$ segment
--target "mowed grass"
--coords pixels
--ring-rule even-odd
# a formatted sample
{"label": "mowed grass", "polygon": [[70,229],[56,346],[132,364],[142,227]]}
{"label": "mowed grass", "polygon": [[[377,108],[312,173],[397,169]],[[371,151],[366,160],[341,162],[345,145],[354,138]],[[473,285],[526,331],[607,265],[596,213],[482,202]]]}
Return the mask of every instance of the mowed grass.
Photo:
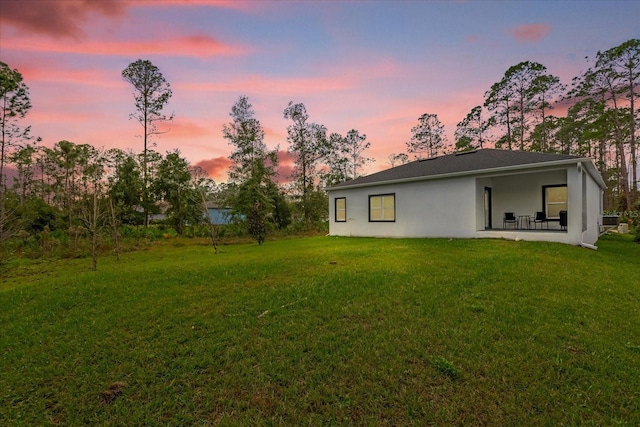
{"label": "mowed grass", "polygon": [[640,425],[640,246],[624,236],[608,236],[600,240],[598,251],[558,244],[494,240],[382,239],[318,237],[224,246],[216,256],[207,245],[164,246],[125,255],[121,261],[103,257],[94,273],[87,259],[12,264],[0,272],[0,425],[493,425],[508,426],[563,425]]}

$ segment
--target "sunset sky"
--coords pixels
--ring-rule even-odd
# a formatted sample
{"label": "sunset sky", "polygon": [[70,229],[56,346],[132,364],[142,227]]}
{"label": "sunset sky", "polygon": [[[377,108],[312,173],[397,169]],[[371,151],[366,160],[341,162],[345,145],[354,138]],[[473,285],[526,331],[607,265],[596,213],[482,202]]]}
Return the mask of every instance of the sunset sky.
{"label": "sunset sky", "polygon": [[[222,135],[222,125],[230,120],[229,111],[240,95],[247,95],[266,132],[266,145],[286,151],[286,126],[283,111],[289,101],[305,103],[311,121],[325,125],[329,132],[345,133],[354,128],[365,134],[372,145],[368,155],[377,159],[367,172],[388,168],[387,155],[406,151],[405,144],[421,113],[437,114],[452,142],[456,124],[475,106],[483,103],[483,95],[511,66],[526,60],[540,62],[567,84],[590,64],[584,59],[633,38],[640,38],[640,1],[376,1],[340,2],[159,0],[0,0],[0,60],[21,72],[29,88],[33,106],[23,123],[32,125],[32,131],[47,147],[62,139],[98,147],[142,150],[141,125],[127,118],[134,110],[132,87],[121,78],[121,71],[136,59],[148,59],[160,69],[175,93],[165,111],[176,115],[174,122],[165,127],[170,131],[155,139],[157,152],[165,153],[176,148],[193,164],[201,165],[218,181],[225,181],[230,147]],[[282,155],[282,175],[288,172],[291,160]]]}

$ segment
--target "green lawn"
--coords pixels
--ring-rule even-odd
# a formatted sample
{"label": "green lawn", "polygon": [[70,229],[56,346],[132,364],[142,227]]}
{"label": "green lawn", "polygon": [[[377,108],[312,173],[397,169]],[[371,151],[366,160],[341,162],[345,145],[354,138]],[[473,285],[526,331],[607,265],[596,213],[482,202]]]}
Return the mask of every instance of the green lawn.
{"label": "green lawn", "polygon": [[490,425],[503,426],[568,425],[640,425],[640,246],[624,235],[601,238],[598,251],[558,244],[494,240],[380,239],[317,237],[225,246],[215,256],[210,246],[169,244],[115,258],[100,258],[97,272],[89,271],[90,260],[35,261],[13,260],[0,269],[0,425]]}

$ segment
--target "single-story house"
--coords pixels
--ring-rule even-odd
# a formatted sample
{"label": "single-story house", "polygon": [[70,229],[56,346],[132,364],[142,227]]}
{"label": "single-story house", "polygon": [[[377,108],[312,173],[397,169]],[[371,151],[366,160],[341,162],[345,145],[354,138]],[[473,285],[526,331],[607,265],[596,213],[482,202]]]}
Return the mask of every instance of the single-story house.
{"label": "single-story house", "polygon": [[209,201],[206,204],[210,222],[215,225],[226,225],[231,223],[233,218],[232,212],[231,208],[219,206],[217,203]]}
{"label": "single-story house", "polygon": [[479,149],[459,153],[418,160],[336,185],[327,189],[329,197],[330,236],[414,237],[485,238],[501,238],[557,242],[593,247],[598,238],[602,222],[602,203],[605,184],[591,159],[578,156],[493,149]]}

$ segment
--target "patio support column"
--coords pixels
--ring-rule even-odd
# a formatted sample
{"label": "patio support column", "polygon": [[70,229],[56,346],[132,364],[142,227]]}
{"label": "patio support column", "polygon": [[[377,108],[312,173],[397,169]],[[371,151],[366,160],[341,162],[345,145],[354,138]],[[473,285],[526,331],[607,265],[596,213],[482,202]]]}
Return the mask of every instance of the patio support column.
{"label": "patio support column", "polygon": [[583,195],[582,186],[582,174],[584,172],[580,163],[576,163],[573,167],[569,166],[567,169],[567,211],[568,215],[567,222],[567,243],[578,245],[582,242],[582,199]]}

